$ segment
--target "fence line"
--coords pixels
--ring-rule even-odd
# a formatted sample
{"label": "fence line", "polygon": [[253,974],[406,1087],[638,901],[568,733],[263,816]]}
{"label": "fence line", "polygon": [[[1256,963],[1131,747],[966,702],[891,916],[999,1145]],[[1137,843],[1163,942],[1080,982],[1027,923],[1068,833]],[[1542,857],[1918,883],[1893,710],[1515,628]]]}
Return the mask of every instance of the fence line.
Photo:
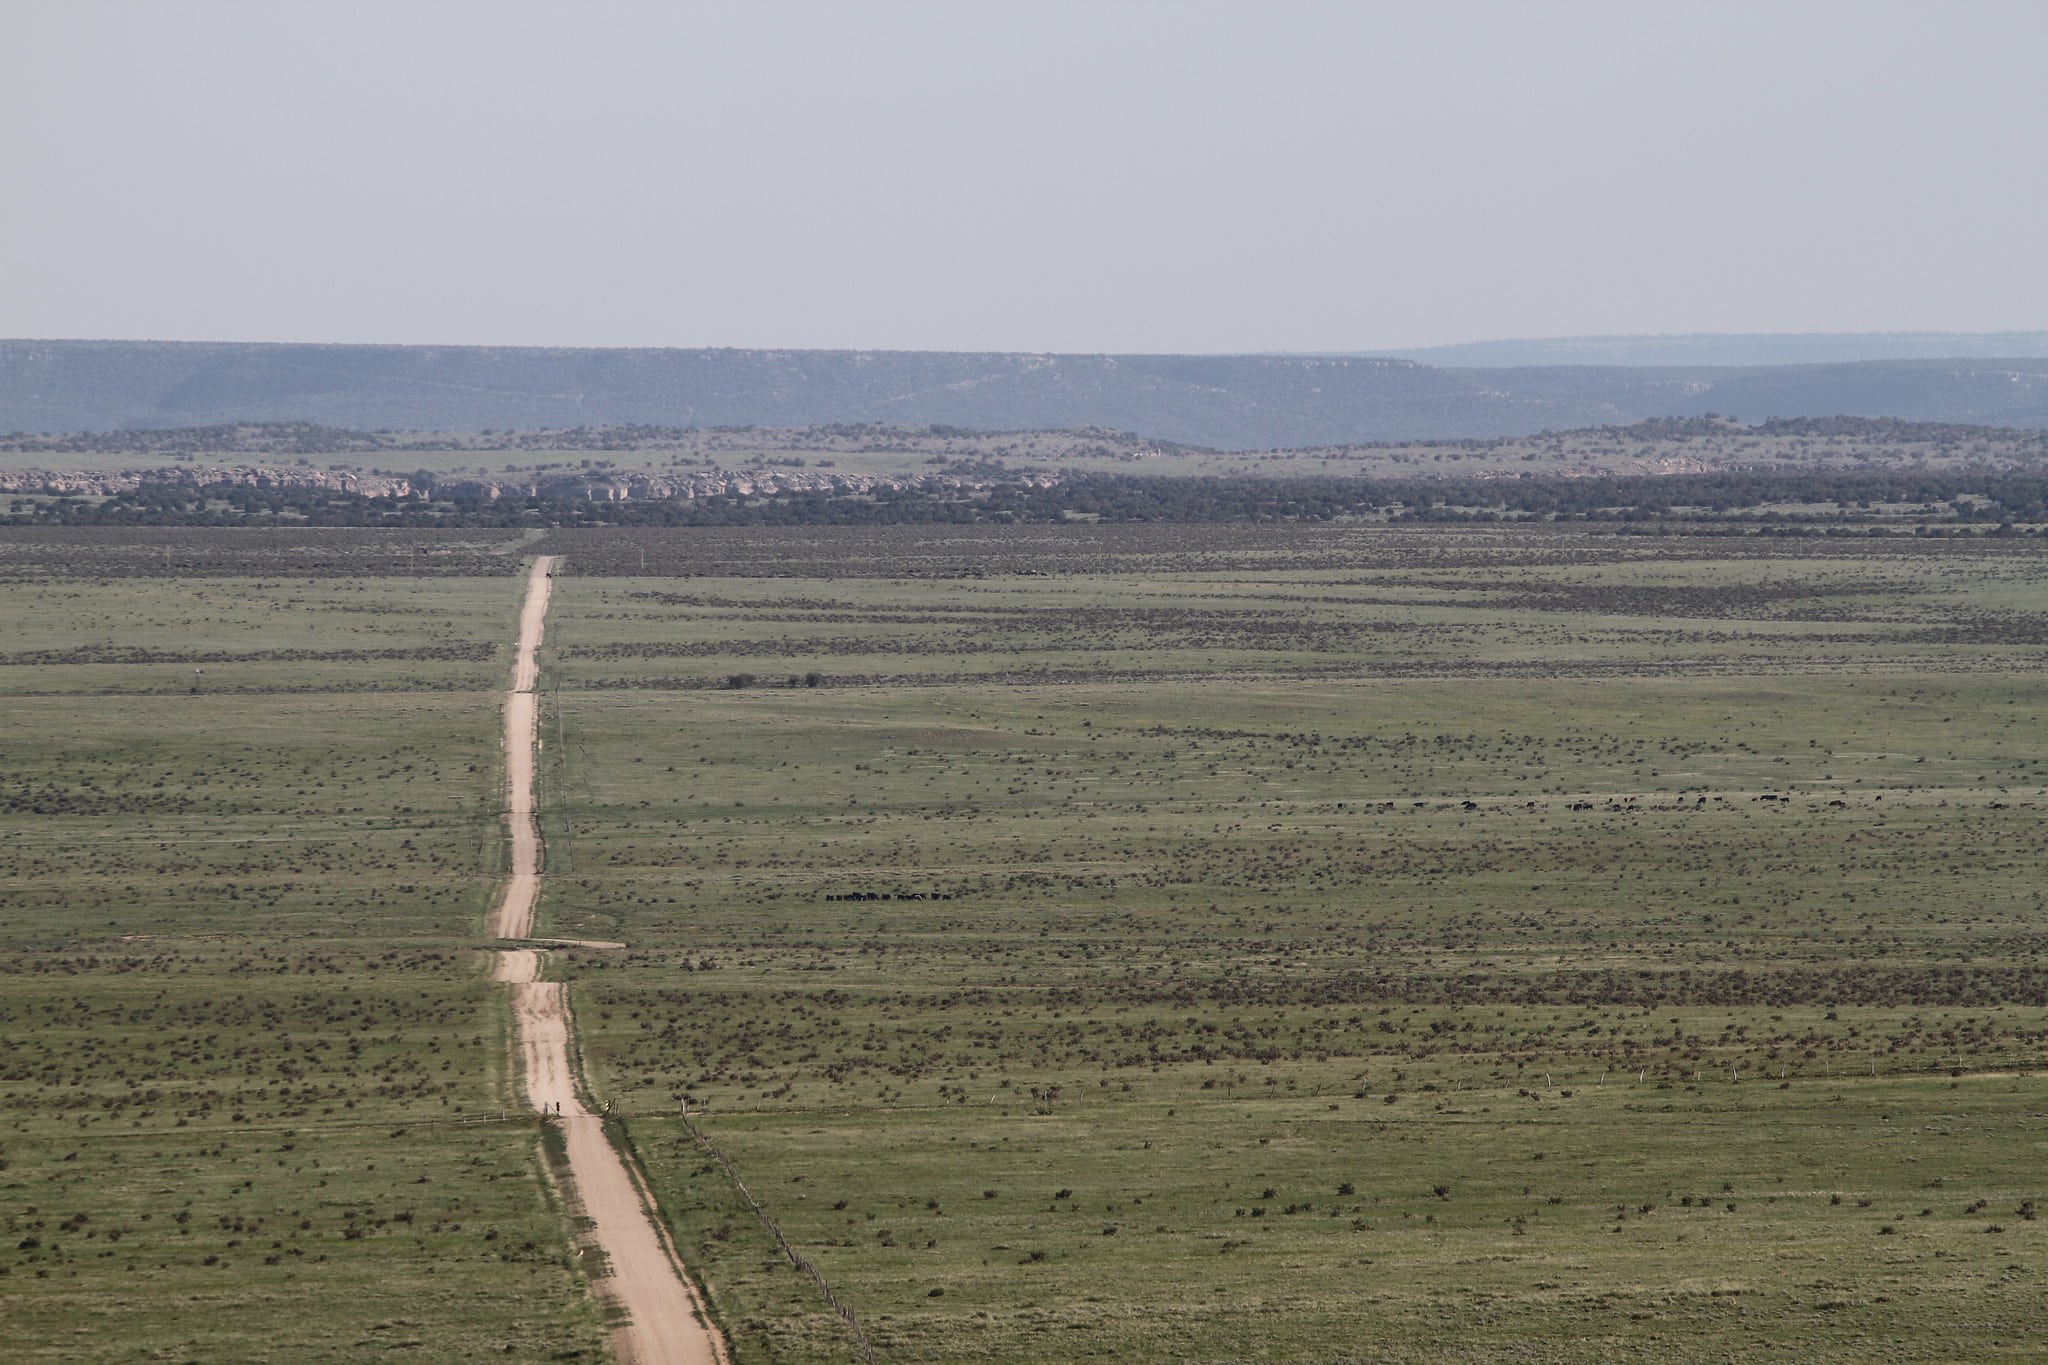
{"label": "fence line", "polygon": [[747,1203],[759,1221],[795,1268],[811,1280],[825,1301],[846,1324],[853,1334],[862,1359],[870,1365],[875,1365],[877,1358],[852,1308],[838,1297],[817,1267],[791,1245],[775,1222],[747,1187],[730,1161],[696,1126],[684,1112],[681,1116],[683,1124],[699,1146],[719,1165]]}

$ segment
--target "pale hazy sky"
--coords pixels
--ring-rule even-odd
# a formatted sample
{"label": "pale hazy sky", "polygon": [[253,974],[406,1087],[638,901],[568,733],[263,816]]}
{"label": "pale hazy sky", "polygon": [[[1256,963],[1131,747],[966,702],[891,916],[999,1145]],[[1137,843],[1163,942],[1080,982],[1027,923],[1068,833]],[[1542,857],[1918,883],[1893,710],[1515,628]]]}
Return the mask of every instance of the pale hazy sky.
{"label": "pale hazy sky", "polygon": [[1698,331],[2000,330],[2048,327],[2048,2],[2036,0],[1389,3],[1152,3],[589,0],[0,0],[0,336],[538,344],[1119,351],[1366,350],[1505,336]]}

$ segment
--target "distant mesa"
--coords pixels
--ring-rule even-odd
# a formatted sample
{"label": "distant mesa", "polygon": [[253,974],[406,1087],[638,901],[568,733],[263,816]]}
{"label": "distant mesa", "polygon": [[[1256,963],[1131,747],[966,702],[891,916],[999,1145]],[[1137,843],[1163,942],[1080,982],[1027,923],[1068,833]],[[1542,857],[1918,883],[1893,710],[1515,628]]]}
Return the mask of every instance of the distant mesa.
{"label": "distant mesa", "polygon": [[[2048,427],[2048,334],[2016,333],[1975,339],[1912,334],[1892,344],[1911,351],[2010,344],[2016,355],[1850,359],[1808,364],[1728,366],[1699,359],[1757,352],[1759,338],[1592,338],[1540,343],[1492,343],[1431,358],[1321,355],[1124,356],[1009,353],[527,348],[0,340],[0,432],[101,431],[278,422],[361,431],[472,431],[618,425],[799,427],[866,422],[1003,431],[1100,427],[1226,451],[1420,439],[1480,439],[1716,413],[1741,419],[1842,415],[2015,427]],[[1782,354],[1836,355],[1857,339],[1778,339]],[[1483,368],[1453,363],[1478,353],[1516,362]],[[1529,363],[1563,356],[1607,357],[1609,363]]]}
{"label": "distant mesa", "polygon": [[1619,366],[1708,366],[1750,368],[1796,365],[1835,365],[1870,361],[2048,359],[2048,330],[1988,333],[1920,332],[1857,333],[1612,335],[1471,342],[1413,349],[1395,353],[1404,358],[1442,367]]}

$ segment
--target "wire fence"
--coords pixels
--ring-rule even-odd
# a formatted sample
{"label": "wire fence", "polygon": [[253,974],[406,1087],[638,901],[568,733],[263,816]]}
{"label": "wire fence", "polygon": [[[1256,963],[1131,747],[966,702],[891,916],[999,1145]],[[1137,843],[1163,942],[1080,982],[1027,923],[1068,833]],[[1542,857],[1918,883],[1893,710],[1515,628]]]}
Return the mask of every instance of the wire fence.
{"label": "wire fence", "polygon": [[698,1145],[720,1166],[751,1209],[756,1217],[793,1266],[813,1283],[824,1300],[847,1325],[852,1334],[863,1361],[875,1365],[877,1357],[852,1307],[838,1297],[817,1267],[790,1244],[776,1223],[751,1193],[730,1161],[684,1113],[681,1120]]}

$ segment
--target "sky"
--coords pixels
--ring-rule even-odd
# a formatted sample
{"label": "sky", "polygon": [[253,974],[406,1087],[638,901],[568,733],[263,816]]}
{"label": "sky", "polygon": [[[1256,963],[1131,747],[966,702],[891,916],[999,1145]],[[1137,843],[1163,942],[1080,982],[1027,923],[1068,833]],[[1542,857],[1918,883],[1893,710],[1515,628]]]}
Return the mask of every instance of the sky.
{"label": "sky", "polygon": [[0,337],[471,344],[1123,352],[1368,351],[1502,337],[1701,332],[1993,331],[2048,328],[2046,2],[1979,0],[1636,0],[1158,3],[1141,0],[647,0],[7,0],[0,7]]}

